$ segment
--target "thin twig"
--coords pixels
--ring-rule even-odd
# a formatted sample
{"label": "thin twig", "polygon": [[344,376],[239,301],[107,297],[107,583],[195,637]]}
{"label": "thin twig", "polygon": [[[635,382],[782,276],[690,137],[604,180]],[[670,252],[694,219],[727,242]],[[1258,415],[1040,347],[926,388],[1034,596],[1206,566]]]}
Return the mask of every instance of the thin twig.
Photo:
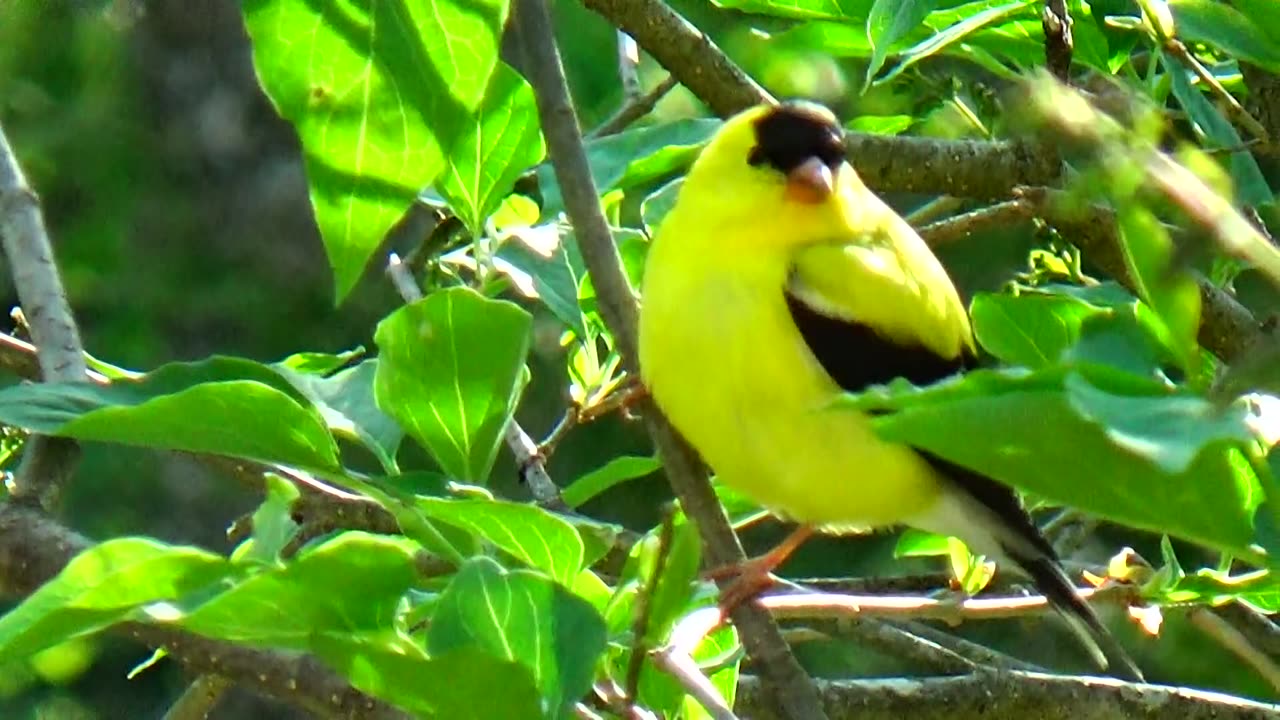
{"label": "thin twig", "polygon": [[948,195],[941,195],[911,211],[903,216],[912,227],[920,227],[952,213],[957,210],[965,203],[965,199]]}
{"label": "thin twig", "polygon": [[931,638],[924,637],[914,632],[870,617],[845,616],[837,618],[807,618],[805,623],[829,636],[847,637],[858,645],[907,662],[913,666],[933,674],[959,674],[972,672],[979,668],[979,664]]}
{"label": "thin twig", "polygon": [[[50,382],[84,382],[87,369],[83,347],[58,271],[35,192],[30,187],[4,132],[0,127],[0,239],[9,262],[15,287],[25,314],[31,324],[31,336],[38,350],[43,379]],[[63,487],[73,474],[79,456],[78,445],[70,439],[33,435],[25,444],[23,461],[17,473],[15,495],[50,510],[57,505]]]}
{"label": "thin twig", "polygon": [[932,247],[938,247],[968,238],[977,232],[993,228],[1006,226],[1029,219],[1032,215],[1032,208],[1029,203],[1021,200],[1014,200],[1000,203],[938,221],[920,228],[919,234]]}
{"label": "thin twig", "polygon": [[974,663],[997,669],[1041,672],[1045,669],[1039,666],[949,633],[923,622],[909,621],[901,623],[901,628],[913,635],[936,644]]}
{"label": "thin twig", "polygon": [[654,665],[676,680],[679,685],[692,697],[696,699],[714,720],[738,720],[738,717],[728,705],[715,687],[688,654],[680,652],[669,646],[651,654]]}
{"label": "thin twig", "polygon": [[199,675],[190,685],[164,715],[163,720],[205,720],[214,709],[226,691],[233,687],[233,683],[223,676],[212,674]]}
{"label": "thin twig", "polygon": [[1248,637],[1254,645],[1272,657],[1280,657],[1280,627],[1264,614],[1247,605],[1238,601],[1225,604],[1215,609],[1220,616]]}
{"label": "thin twig", "polygon": [[1253,669],[1260,676],[1268,682],[1275,691],[1280,692],[1280,665],[1258,647],[1244,634],[1210,609],[1199,607],[1190,610],[1187,614],[1188,620],[1201,631]]}
{"label": "thin twig", "polygon": [[[637,303],[600,205],[599,196],[587,162],[577,118],[570,99],[545,0],[519,0],[514,4],[515,22],[519,30],[544,135],[578,245],[596,291],[600,312],[613,334],[627,371],[637,376]],[[687,515],[694,520],[700,530],[710,563],[720,566],[743,562],[745,557],[695,453],[675,433],[651,401],[637,403],[664,463],[668,478]],[[748,651],[771,689],[771,696],[784,717],[822,720],[825,716],[807,675],[792,655],[771,617],[751,604],[741,604],[732,616]]]}
{"label": "thin twig", "polygon": [[628,101],[618,112],[588,134],[588,139],[597,139],[619,133],[641,118],[653,111],[659,101],[679,84],[674,76],[668,75],[663,81],[650,91]]}

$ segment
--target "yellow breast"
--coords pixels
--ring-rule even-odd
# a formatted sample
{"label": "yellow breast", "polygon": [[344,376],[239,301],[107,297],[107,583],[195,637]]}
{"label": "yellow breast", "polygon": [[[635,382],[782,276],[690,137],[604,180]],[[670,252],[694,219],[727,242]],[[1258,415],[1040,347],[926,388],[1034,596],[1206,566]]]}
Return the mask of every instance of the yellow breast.
{"label": "yellow breast", "polygon": [[778,514],[794,520],[835,529],[861,529],[893,524],[924,510],[940,492],[929,466],[908,448],[880,441],[862,414],[830,406],[841,391],[821,369],[792,322],[784,297],[786,257],[771,257],[758,243],[750,257],[735,258],[728,268],[711,255],[695,251],[675,236],[668,245],[661,236],[652,250],[645,281],[640,342],[643,379],[659,406],[723,480]]}

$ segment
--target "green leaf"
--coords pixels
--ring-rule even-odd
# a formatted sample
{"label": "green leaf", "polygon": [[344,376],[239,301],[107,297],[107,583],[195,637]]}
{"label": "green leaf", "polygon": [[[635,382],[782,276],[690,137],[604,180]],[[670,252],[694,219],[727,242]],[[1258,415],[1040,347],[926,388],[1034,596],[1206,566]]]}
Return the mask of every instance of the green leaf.
{"label": "green leaf", "polygon": [[714,4],[720,7],[738,10],[745,12],[801,19],[827,19],[861,21],[865,20],[873,4],[873,0],[712,0]]}
{"label": "green leaf", "polygon": [[575,243],[567,242],[567,236],[561,233],[555,224],[547,224],[515,234],[514,238],[501,246],[497,253],[498,258],[508,263],[531,278],[537,295],[553,314],[580,337],[586,336],[585,320],[578,302],[578,289],[585,272],[585,267]]}
{"label": "green leaf", "polygon": [[575,509],[620,483],[648,475],[661,468],[661,461],[654,457],[621,456],[612,459],[603,466],[581,476],[562,490],[562,498],[569,506]]}
{"label": "green leaf", "polygon": [[317,653],[329,665],[345,676],[357,689],[390,702],[419,716],[455,720],[491,720],[495,718],[518,720],[543,720],[545,716],[530,672],[520,664],[502,660],[475,648],[464,648],[429,658],[415,647],[402,648],[364,638],[326,637],[319,640]]}
{"label": "green leaf", "polygon": [[641,203],[641,213],[642,221],[647,232],[652,235],[656,232],[661,222],[675,205],[678,198],[680,189],[683,184],[683,178],[678,178],[665,184],[646,197]]}
{"label": "green leaf", "polygon": [[107,541],[82,552],[70,561],[60,573],[0,619],[0,660],[7,662],[21,659],[70,639],[99,631],[127,618],[137,609],[149,603],[175,601],[204,590],[239,571],[223,557],[195,548],[168,545],[144,538],[125,537]]}
{"label": "green leaf", "polygon": [[1169,0],[1168,4],[1175,20],[1177,36],[1184,41],[1202,42],[1215,47],[1233,57],[1262,67],[1274,73],[1280,71],[1280,45],[1236,9],[1227,4],[1213,0]]}
{"label": "green leaf", "polygon": [[868,58],[872,55],[873,49],[864,26],[843,22],[816,21],[801,24],[771,37],[771,44],[778,49],[801,52],[818,52],[837,58]]}
{"label": "green leaf", "polygon": [[1110,62],[1110,54],[1107,38],[1099,27],[1093,8],[1081,0],[1070,0],[1068,4],[1069,13],[1073,19],[1073,58],[1095,69],[1108,74],[1113,72]]}
{"label": "green leaf", "polygon": [[484,235],[484,221],[499,205],[521,173],[542,158],[544,149],[533,92],[523,77],[501,62],[490,79],[488,89],[474,119],[458,136],[448,154],[449,162],[437,185],[438,190],[474,236]]}
{"label": "green leaf", "polygon": [[872,55],[866,71],[864,86],[864,93],[884,64],[889,52],[897,42],[919,27],[927,16],[941,4],[938,0],[875,0],[866,22],[867,36],[873,48]]}
{"label": "green leaf", "polygon": [[528,571],[506,571],[490,559],[477,556],[463,566],[441,596],[428,633],[428,648],[433,657],[463,648],[478,648],[502,660],[515,661],[531,671],[539,692],[556,717],[571,718],[573,704],[591,688],[596,664],[605,648],[604,622],[590,604],[544,576]]}
{"label": "green leaf", "polygon": [[1072,296],[1054,293],[1024,292],[1017,295],[980,293],[974,297],[970,309],[975,335],[982,347],[1004,363],[1038,369],[1054,364],[1066,349],[1074,344],[1086,319],[1107,311]]}
{"label": "green leaf", "polygon": [[[723,625],[715,631],[705,636],[693,653],[693,658],[706,673],[710,673],[709,679],[730,708],[734,705],[741,663],[744,655],[736,630],[732,625]],[[695,699],[686,695],[680,708],[687,720],[712,720],[711,714]]]}
{"label": "green leaf", "polygon": [[530,315],[512,303],[487,299],[467,288],[456,287],[437,292],[400,308],[379,323],[374,339],[381,352],[375,377],[375,396],[379,408],[396,419],[415,440],[428,450],[446,473],[467,482],[482,484],[487,478],[516,402],[529,341]]}
{"label": "green leaf", "polygon": [[[712,119],[692,119],[631,129],[618,134],[587,142],[586,149],[593,178],[601,195],[618,187],[625,181],[632,185],[675,172],[692,160],[697,151],[721,125],[720,121]],[[537,167],[537,175],[543,198],[543,218],[549,218],[563,211],[563,201],[551,164],[545,163]]]}
{"label": "green leaf", "polygon": [[1207,139],[1205,148],[1211,150],[1229,150],[1228,168],[1234,185],[1237,202],[1250,206],[1258,206],[1270,203],[1274,195],[1250,151],[1237,150],[1245,145],[1234,127],[1218,109],[1199,89],[1193,87],[1188,77],[1188,71],[1179,66],[1169,67],[1173,95],[1188,115],[1200,135]]}
{"label": "green leaf", "polygon": [[[1186,394],[1170,392],[1156,381],[1083,367],[1076,371],[1051,368],[1031,374],[985,370],[971,372],[962,379],[917,390],[902,382],[846,400],[865,410],[897,410],[875,418],[876,430],[887,439],[912,445],[1020,489],[1136,527],[1175,535],[1246,556],[1253,537],[1253,516],[1262,496],[1257,476],[1237,446],[1236,433],[1218,425],[1212,431],[1190,430],[1209,412]],[[1168,431],[1149,427],[1144,434],[1125,421],[1117,426],[1108,425],[1123,411],[1171,423]],[[1068,376],[1085,372],[1096,390],[1116,396],[1106,403],[1067,384]],[[1183,472],[1168,473],[1157,461],[1172,467],[1193,457]]]}
{"label": "green leaf", "polygon": [[82,383],[49,383],[17,385],[0,390],[0,421],[41,433],[85,440],[217,454],[329,471],[338,467],[337,447],[317,412],[282,377],[265,366],[245,360],[217,358],[198,363],[173,363],[133,380],[121,380],[105,386]]}
{"label": "green leaf", "polygon": [[397,609],[403,596],[416,580],[415,554],[420,546],[409,540],[354,531],[348,531],[305,551],[284,566],[259,573],[216,596],[173,622],[185,629],[209,637],[249,644],[308,650],[317,636],[365,634],[394,635]]}
{"label": "green leaf", "polygon": [[[970,16],[940,32],[935,34],[900,53],[898,64],[876,82],[881,83],[888,82],[916,63],[938,53],[984,28],[1000,21],[1022,10],[1030,4],[1031,0],[1016,0],[1018,1],[990,7]],[[869,68],[867,81],[869,85],[873,77]],[[989,3],[973,3],[972,5],[984,6]]]}
{"label": "green leaf", "polygon": [[316,406],[332,433],[355,440],[371,451],[389,472],[395,467],[395,456],[404,433],[395,421],[377,407],[373,393],[378,360],[370,359],[323,377],[312,374],[303,374],[281,366],[278,370]]}
{"label": "green leaf", "polygon": [[1152,212],[1134,202],[1129,202],[1120,211],[1117,216],[1123,254],[1139,295],[1156,313],[1163,325],[1162,339],[1189,376],[1195,376],[1200,357],[1197,337],[1199,328],[1201,298],[1195,280],[1186,272],[1169,272],[1173,248],[1172,241],[1165,227]]}
{"label": "green leaf", "polygon": [[475,534],[530,566],[543,571],[565,586],[571,587],[583,565],[584,547],[578,532],[569,522],[537,506],[501,500],[453,500],[440,498],[418,497],[414,505],[428,517]]}
{"label": "green leaf", "polygon": [[1269,38],[1273,44],[1280,44],[1280,15],[1275,12],[1276,8],[1274,0],[1233,0],[1232,6],[1251,22]]}
{"label": "green leaf", "polygon": [[864,115],[856,118],[846,125],[847,129],[857,132],[862,132],[886,135],[897,135],[909,129],[915,121],[914,115],[892,115],[884,116]]}
{"label": "green leaf", "polygon": [[[649,647],[657,647],[666,642],[671,631],[677,621],[691,610],[701,561],[701,546],[697,529],[681,512],[674,520],[669,549],[661,568],[656,567],[657,536],[647,537],[640,545],[642,568],[639,580],[652,590],[649,600],[649,618],[646,630]],[[658,572],[656,583],[650,578]]]}
{"label": "green leaf", "polygon": [[365,355],[365,350],[362,346],[339,353],[304,352],[291,355],[272,365],[277,369],[281,368],[303,374],[310,375],[327,376],[339,370]]}
{"label": "green leaf", "polygon": [[506,19],[507,0],[436,1],[428,3],[376,0],[365,3],[314,3],[307,0],[247,0],[242,7],[253,46],[254,65],[264,88],[281,115],[293,124],[302,143],[311,199],[335,279],[335,292],[340,300],[351,290],[380,241],[417,195],[444,169],[444,153],[480,102],[497,57],[499,35]]}
{"label": "green leaf", "polygon": [[279,562],[281,552],[295,535],[299,526],[292,516],[292,506],[301,494],[296,485],[273,473],[266,473],[264,478],[267,495],[252,516],[252,533],[250,541],[237,552],[237,560],[269,565]]}
{"label": "green leaf", "polygon": [[912,528],[906,528],[898,537],[893,553],[895,558],[916,557],[929,557],[948,556],[951,552],[950,538]]}
{"label": "green leaf", "polygon": [[1100,390],[1078,375],[1066,377],[1067,397],[1072,407],[1082,418],[1092,421],[1104,429],[1108,437],[1115,445],[1152,462],[1171,475],[1185,473],[1200,453],[1220,441],[1238,441],[1241,445],[1255,438],[1247,423],[1248,412],[1241,404],[1220,408],[1198,396],[1190,394],[1175,394],[1164,397],[1130,397],[1117,395]]}

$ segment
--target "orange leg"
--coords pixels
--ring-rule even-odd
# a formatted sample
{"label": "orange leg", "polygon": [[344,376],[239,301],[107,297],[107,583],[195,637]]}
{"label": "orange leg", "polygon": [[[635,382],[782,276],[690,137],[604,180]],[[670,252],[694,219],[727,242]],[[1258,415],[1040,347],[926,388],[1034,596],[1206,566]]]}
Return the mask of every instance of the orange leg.
{"label": "orange leg", "polygon": [[739,564],[716,568],[707,573],[708,578],[715,580],[735,579],[722,589],[719,604],[722,614],[726,616],[741,603],[751,599],[776,582],[771,572],[788,559],[814,532],[811,526],[801,525],[776,546],[762,555],[750,558]]}

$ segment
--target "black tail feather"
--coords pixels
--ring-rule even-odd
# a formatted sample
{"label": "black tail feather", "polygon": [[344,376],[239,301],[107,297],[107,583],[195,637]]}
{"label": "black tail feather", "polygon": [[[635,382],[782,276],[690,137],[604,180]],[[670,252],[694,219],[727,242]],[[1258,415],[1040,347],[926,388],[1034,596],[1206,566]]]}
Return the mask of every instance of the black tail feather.
{"label": "black tail feather", "polygon": [[1055,551],[1027,514],[1012,489],[1002,484],[926,452],[919,451],[923,457],[961,490],[1000,527],[994,534],[1003,555],[1018,564],[1065,620],[1101,667],[1129,680],[1145,681],[1140,670],[1092,609],[1081,597],[1062,567]]}

